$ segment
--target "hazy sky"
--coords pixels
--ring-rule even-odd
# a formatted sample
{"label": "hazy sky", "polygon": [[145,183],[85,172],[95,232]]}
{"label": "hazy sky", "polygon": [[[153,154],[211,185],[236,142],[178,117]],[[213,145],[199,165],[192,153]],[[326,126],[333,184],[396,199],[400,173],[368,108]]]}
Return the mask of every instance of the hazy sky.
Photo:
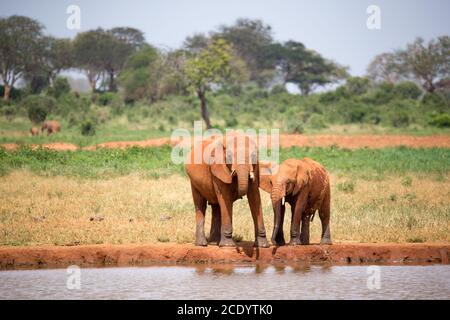
{"label": "hazy sky", "polygon": [[[308,47],[344,65],[350,66],[350,72],[354,75],[364,74],[368,64],[376,54],[401,47],[418,36],[428,39],[442,35],[450,35],[450,1],[446,0],[333,0],[258,0],[188,0],[129,0],[125,1],[87,0],[78,1],[72,0],[0,0],[0,17],[18,14],[36,18],[46,26],[47,32],[55,36],[73,37],[77,32],[99,27],[108,28],[116,26],[132,26],[143,31],[149,43],[162,47],[176,48],[182,44],[185,37],[196,32],[207,32],[222,24],[232,24],[238,17],[259,18],[272,26],[275,39],[284,41],[290,39],[301,41]],[[78,5],[81,10],[81,30],[69,30],[66,26],[67,15],[66,10],[70,4]],[[371,4],[381,7],[381,30],[370,30],[366,28],[367,8]]]}

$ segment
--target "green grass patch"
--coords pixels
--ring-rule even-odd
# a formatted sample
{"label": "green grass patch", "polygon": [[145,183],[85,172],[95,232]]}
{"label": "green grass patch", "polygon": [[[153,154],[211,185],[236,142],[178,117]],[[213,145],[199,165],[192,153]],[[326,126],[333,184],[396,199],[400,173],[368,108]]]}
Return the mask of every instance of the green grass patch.
{"label": "green grass patch", "polygon": [[[166,146],[151,148],[105,149],[100,149],[96,151],[56,151],[40,148],[33,150],[26,145],[14,151],[10,151],[0,148],[0,174],[5,175],[13,169],[27,169],[42,175],[60,175],[90,178],[105,178],[130,174],[135,172],[142,173],[145,178],[154,179],[175,174],[184,174],[183,165],[172,163],[170,159],[171,147]],[[350,150],[333,147],[325,148],[294,147],[287,149],[282,149],[280,153],[281,161],[290,158],[298,158],[309,157],[323,164],[330,172],[338,174],[353,174],[361,178],[381,176],[385,173],[404,173],[408,172],[425,173],[431,173],[441,175],[450,171],[450,149],[440,148],[423,149],[397,148],[375,149],[360,149]],[[351,186],[343,186],[344,190],[351,189]]]}

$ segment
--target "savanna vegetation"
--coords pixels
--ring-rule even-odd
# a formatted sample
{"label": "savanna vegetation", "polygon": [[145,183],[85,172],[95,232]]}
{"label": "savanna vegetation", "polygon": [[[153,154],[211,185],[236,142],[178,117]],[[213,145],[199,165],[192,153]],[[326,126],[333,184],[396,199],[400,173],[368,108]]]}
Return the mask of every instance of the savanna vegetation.
{"label": "savanna vegetation", "polygon": [[[418,37],[404,48],[378,55],[369,65],[365,76],[352,77],[347,67],[325,57],[296,40],[281,42],[274,39],[271,27],[261,20],[239,19],[235,24],[221,26],[207,34],[197,34],[187,37],[182,47],[172,50],[162,50],[146,42],[141,30],[127,27],[91,30],[79,33],[74,39],[58,39],[45,34],[44,25],[27,17],[14,16],[0,19],[0,115],[0,143],[18,143],[24,145],[10,152],[0,147],[0,245],[30,245],[45,244],[68,245],[103,243],[194,242],[194,216],[189,183],[182,166],[170,162],[171,147],[58,151],[27,147],[28,143],[69,142],[83,147],[107,141],[136,140],[167,136],[177,127],[192,128],[193,121],[202,120],[206,128],[280,128],[282,133],[316,134],[405,133],[419,135],[450,133],[450,41],[447,35],[426,42]],[[405,242],[450,241],[450,149],[438,148],[419,149],[397,148],[348,150],[337,147],[317,148],[296,147],[281,150],[281,159],[310,157],[325,165],[332,175],[332,237],[337,242]],[[236,202],[235,240],[253,239],[253,226],[246,200]],[[52,135],[29,136],[29,128],[50,119],[60,120],[62,132]],[[77,90],[61,72],[76,69],[85,75],[90,89],[87,93]],[[262,192],[266,227],[269,233],[272,227],[272,211],[268,195]],[[312,241],[318,242],[320,226],[317,219],[313,222]],[[297,89],[297,94],[287,90],[288,85]]]}
{"label": "savanna vegetation", "polygon": [[[144,34],[139,30],[127,27],[92,30],[80,33],[73,39],[60,39],[46,35],[44,27],[37,21],[23,16],[12,16],[0,19],[0,48],[1,80],[0,93],[3,97],[0,107],[0,138],[2,142],[27,142],[64,141],[84,144],[123,139],[142,139],[169,134],[173,128],[183,126],[191,129],[193,120],[203,120],[206,127],[226,128],[280,128],[283,132],[294,133],[336,132],[335,128],[358,127],[360,132],[407,132],[422,134],[441,132],[447,133],[450,126],[449,59],[450,42],[448,36],[439,37],[428,42],[418,38],[405,48],[379,55],[370,63],[365,77],[352,77],[347,68],[294,40],[279,42],[273,38],[272,28],[261,20],[239,19],[232,25],[224,25],[206,34],[197,34],[187,37],[182,47],[174,50],[162,50],[145,42]],[[46,119],[55,119],[62,122],[63,132],[57,137],[40,137],[28,138],[28,129],[33,125],[38,125]],[[77,70],[85,75],[91,92],[80,92],[72,89],[67,78],[60,75],[64,70]],[[286,89],[287,84],[296,87],[300,94],[294,94]]]}

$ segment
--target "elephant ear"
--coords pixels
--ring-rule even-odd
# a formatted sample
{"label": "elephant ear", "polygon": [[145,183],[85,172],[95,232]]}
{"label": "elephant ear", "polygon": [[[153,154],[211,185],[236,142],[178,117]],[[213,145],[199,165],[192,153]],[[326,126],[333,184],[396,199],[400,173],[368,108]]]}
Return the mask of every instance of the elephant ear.
{"label": "elephant ear", "polygon": [[223,182],[229,184],[232,182],[232,177],[231,172],[228,168],[225,161],[225,149],[221,141],[217,141],[213,146],[213,148],[211,151],[211,155],[209,161],[212,174]]}
{"label": "elephant ear", "polygon": [[260,161],[258,165],[259,167],[259,182],[259,187],[265,191],[269,193],[271,193],[272,187],[270,180],[272,176],[273,168],[275,167],[275,163],[269,162]]}
{"label": "elephant ear", "polygon": [[298,193],[303,188],[308,185],[309,185],[311,178],[310,168],[304,164],[302,163],[301,163],[297,165],[296,182],[293,192],[294,195]]}

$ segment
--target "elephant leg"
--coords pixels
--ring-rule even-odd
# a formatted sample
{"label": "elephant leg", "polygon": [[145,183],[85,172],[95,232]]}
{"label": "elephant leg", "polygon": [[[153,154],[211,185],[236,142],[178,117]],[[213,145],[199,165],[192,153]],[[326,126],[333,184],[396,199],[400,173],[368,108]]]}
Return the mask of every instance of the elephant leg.
{"label": "elephant leg", "polygon": [[300,240],[302,245],[309,245],[310,241],[310,222],[311,216],[305,213],[308,212],[310,211],[308,210],[304,213],[306,214],[303,214],[301,224],[301,229]]}
{"label": "elephant leg", "polygon": [[212,210],[212,216],[210,234],[209,239],[209,243],[212,243],[219,244],[221,236],[221,215],[220,206],[217,204],[211,204]]}
{"label": "elephant leg", "polygon": [[320,243],[323,244],[332,244],[331,238],[330,227],[330,194],[328,191],[325,197],[319,210],[319,216],[321,220],[322,228],[322,234]]}
{"label": "elephant leg", "polygon": [[191,185],[192,192],[196,215],[196,226],[195,245],[200,246],[206,246],[207,242],[204,231],[205,215],[207,203],[206,199],[201,195],[195,187]]}
{"label": "elephant leg", "polygon": [[266,233],[264,225],[262,208],[260,195],[258,187],[256,183],[252,182],[249,188],[247,196],[252,216],[254,224],[255,234],[255,241],[254,245],[257,247],[266,247],[266,248],[270,246],[268,242],[266,237]]}
{"label": "elephant leg", "polygon": [[214,183],[216,191],[219,204],[220,208],[221,216],[221,235],[219,245],[219,247],[234,247],[235,244],[232,238],[232,209],[233,201],[230,194],[219,189],[216,183]]}
{"label": "elephant leg", "polygon": [[291,227],[291,234],[290,245],[299,245],[301,244],[300,233],[300,226],[302,217],[307,199],[307,193],[303,192],[298,196],[296,200],[291,207],[292,212]]}

